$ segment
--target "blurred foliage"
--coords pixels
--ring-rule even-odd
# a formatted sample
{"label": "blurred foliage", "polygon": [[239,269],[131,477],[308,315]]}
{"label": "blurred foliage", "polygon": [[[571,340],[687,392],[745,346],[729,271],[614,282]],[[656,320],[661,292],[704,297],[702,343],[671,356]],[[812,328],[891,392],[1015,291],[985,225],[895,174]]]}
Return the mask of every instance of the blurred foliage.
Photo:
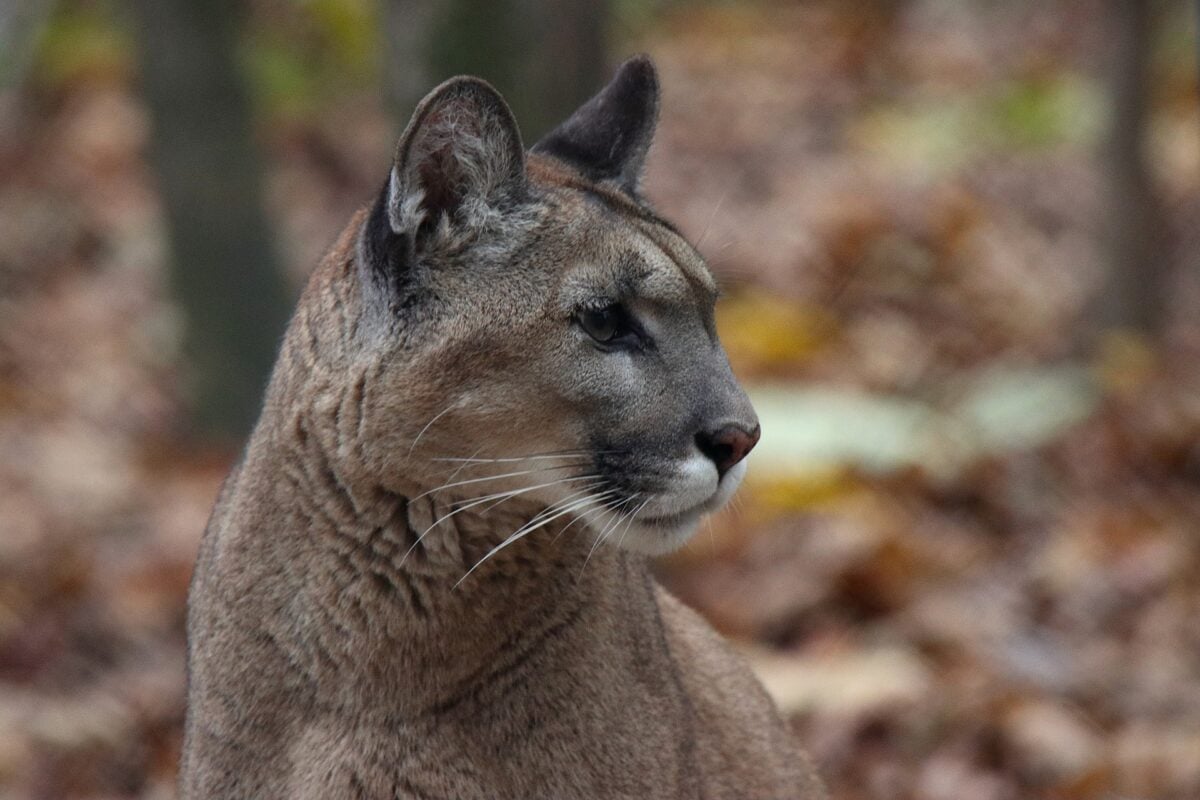
{"label": "blurred foliage", "polygon": [[835,508],[835,503],[862,489],[864,483],[857,479],[849,466],[832,464],[821,467],[812,467],[796,473],[768,473],[761,477],[757,475],[752,478],[745,491],[753,497],[753,503],[747,503],[746,522],[751,525],[766,523],[791,514],[808,513]]}
{"label": "blurred foliage", "polygon": [[[265,118],[313,118],[342,92],[378,90],[382,41],[379,32],[379,3],[374,0],[259,0],[246,6],[247,22],[242,28],[241,62],[254,103]],[[81,80],[125,80],[135,72],[135,55],[126,11],[117,0],[65,0],[58,2],[42,36],[34,72],[37,83],[48,91],[61,90]]]}
{"label": "blurred foliage", "polygon": [[1095,146],[1106,120],[1105,101],[1095,81],[1066,73],[1008,81],[978,94],[930,97],[896,107],[882,108],[865,117],[857,134],[866,148],[880,153],[887,163],[905,165],[912,171],[946,173],[961,169],[966,162],[999,151],[1039,150],[1065,144],[1073,146]]}
{"label": "blurred foliage", "polygon": [[996,146],[1045,147],[1064,142],[1088,145],[1094,143],[1102,121],[1103,100],[1095,86],[1073,76],[1060,76],[1055,78],[1036,78],[1012,84],[993,100],[988,115],[991,128],[1000,140]]}
{"label": "blurred foliage", "polygon": [[688,5],[695,5],[695,0],[611,0],[611,12],[614,28],[618,33],[635,39],[652,26],[658,18],[669,10]]}
{"label": "blurred foliage", "polygon": [[717,321],[724,345],[732,361],[755,373],[784,372],[804,362],[832,336],[836,325],[836,319],[818,309],[761,292],[743,292],[723,298],[717,309]]}
{"label": "blurred foliage", "polygon": [[1100,385],[1113,394],[1127,397],[1135,394],[1151,382],[1155,374],[1162,366],[1157,352],[1145,338],[1128,332],[1111,332],[1102,338],[1095,359],[1093,370]]}
{"label": "blurred foliage", "polygon": [[347,90],[358,92],[371,88],[378,90],[382,41],[379,31],[380,3],[373,0],[264,0],[254,5],[254,13],[243,42],[243,60],[257,105],[267,117],[311,117]]}
{"label": "blurred foliage", "polygon": [[108,80],[112,81],[127,80],[135,70],[135,56],[130,32],[117,15],[118,3],[113,0],[95,0],[91,2],[62,2],[57,4],[41,37],[34,68],[34,80],[45,89],[51,91],[60,90],[82,81]]}

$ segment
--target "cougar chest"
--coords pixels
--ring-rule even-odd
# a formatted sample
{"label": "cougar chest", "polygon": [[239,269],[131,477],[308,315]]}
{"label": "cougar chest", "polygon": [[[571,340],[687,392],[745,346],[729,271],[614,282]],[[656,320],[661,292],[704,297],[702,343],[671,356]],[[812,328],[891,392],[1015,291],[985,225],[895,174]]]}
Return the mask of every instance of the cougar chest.
{"label": "cougar chest", "polygon": [[688,702],[676,680],[677,671],[659,633],[650,627],[639,633],[590,631],[585,636],[550,632],[543,643],[520,642],[502,663],[483,665],[480,681],[417,717],[391,715],[377,708],[319,718],[310,723],[292,744],[293,782],[288,796],[300,798],[353,797],[558,798],[674,798],[698,796],[694,744],[686,733],[694,724]]}

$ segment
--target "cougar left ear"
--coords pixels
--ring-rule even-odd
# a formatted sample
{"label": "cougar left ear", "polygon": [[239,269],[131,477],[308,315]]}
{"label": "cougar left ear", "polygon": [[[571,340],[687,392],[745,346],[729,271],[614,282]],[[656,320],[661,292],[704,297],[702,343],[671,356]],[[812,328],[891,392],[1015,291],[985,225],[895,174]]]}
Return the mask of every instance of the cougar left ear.
{"label": "cougar left ear", "polygon": [[420,103],[399,142],[388,187],[387,210],[392,231],[397,234],[409,234],[419,241],[423,232],[440,227],[443,221],[452,227],[477,225],[491,213],[521,200],[526,188],[524,152],[520,134],[511,110],[493,87],[478,78],[458,77],[441,84]]}
{"label": "cougar left ear", "polygon": [[362,268],[369,274],[368,286],[385,289],[386,303],[406,302],[403,289],[413,274],[411,269],[425,253],[435,251],[447,236],[463,241],[497,224],[503,215],[525,203],[528,192],[523,145],[513,114],[499,93],[483,80],[461,76],[442,83],[420,102],[398,144],[388,179],[365,221],[359,235]]}
{"label": "cougar left ear", "polygon": [[647,56],[639,55],[624,62],[608,85],[583,105],[568,119],[540,140],[531,150],[564,160],[595,182],[613,182],[630,194],[635,195],[656,126],[659,102],[659,86],[655,67]]}

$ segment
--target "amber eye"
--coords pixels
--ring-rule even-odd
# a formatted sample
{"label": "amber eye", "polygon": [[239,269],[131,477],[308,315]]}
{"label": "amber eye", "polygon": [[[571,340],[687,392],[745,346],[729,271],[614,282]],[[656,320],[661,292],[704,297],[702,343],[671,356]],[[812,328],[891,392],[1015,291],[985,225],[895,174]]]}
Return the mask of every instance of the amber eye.
{"label": "amber eye", "polygon": [[640,339],[636,326],[624,308],[619,303],[606,306],[581,310],[577,316],[577,321],[581,328],[598,344],[609,346],[636,346]]}

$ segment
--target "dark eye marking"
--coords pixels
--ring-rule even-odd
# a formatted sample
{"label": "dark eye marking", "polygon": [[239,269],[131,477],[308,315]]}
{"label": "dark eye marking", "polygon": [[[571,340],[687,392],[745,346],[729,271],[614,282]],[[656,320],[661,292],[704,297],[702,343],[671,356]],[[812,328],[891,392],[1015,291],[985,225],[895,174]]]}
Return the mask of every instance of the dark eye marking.
{"label": "dark eye marking", "polygon": [[622,304],[610,302],[582,308],[575,315],[575,321],[580,327],[597,345],[606,350],[641,350],[650,345],[650,341],[643,328]]}

